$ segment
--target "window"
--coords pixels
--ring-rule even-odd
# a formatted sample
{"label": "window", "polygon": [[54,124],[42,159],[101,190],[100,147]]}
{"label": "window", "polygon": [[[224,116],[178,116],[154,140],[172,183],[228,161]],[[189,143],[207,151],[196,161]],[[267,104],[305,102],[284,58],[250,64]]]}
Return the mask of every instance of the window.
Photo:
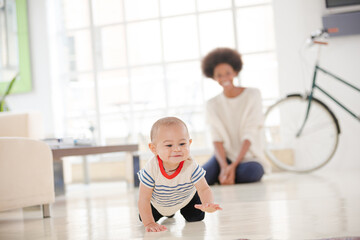
{"label": "window", "polygon": [[[220,92],[221,88],[213,81],[202,77],[200,62],[203,56],[216,47],[229,47],[238,49],[243,55],[244,67],[239,78],[243,85],[257,87],[261,90],[265,101],[278,97],[277,68],[275,49],[272,5],[270,0],[122,0],[61,0],[64,31],[61,36],[65,39],[59,49],[66,49],[65,54],[61,54],[65,74],[60,78],[64,81],[65,135],[76,137],[93,136],[99,144],[107,144],[139,142],[142,150],[147,150],[150,128],[154,121],[161,117],[168,115],[178,116],[188,124],[193,143],[192,148],[194,152],[204,150],[208,153],[210,148],[208,134],[205,127],[204,102]],[[95,129],[89,134],[89,129]]]}

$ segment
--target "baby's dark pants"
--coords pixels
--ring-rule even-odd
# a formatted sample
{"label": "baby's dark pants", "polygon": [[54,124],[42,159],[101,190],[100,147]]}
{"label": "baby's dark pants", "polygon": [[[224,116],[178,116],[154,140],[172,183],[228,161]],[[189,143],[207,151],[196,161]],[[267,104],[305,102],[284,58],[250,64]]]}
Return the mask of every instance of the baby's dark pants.
{"label": "baby's dark pants", "polygon": [[[182,214],[186,221],[190,222],[194,222],[203,220],[205,216],[205,213],[202,211],[194,207],[195,204],[201,204],[201,202],[197,192],[196,192],[194,196],[190,202],[184,207],[181,210],[180,208],[180,213]],[[173,217],[171,216],[165,216],[161,215],[151,204],[152,212],[153,216],[156,223],[161,217]],[[141,218],[139,214],[139,218],[141,222]]]}

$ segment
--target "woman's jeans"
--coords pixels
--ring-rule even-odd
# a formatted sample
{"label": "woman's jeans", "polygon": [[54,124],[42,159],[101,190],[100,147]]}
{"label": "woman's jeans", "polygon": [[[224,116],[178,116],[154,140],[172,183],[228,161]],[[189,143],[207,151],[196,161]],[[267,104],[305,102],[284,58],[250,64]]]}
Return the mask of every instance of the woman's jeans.
{"label": "woman's jeans", "polygon": [[[260,163],[253,161],[241,163],[236,167],[235,178],[235,183],[248,183],[260,181],[264,173],[264,169]],[[220,173],[220,166],[214,155],[208,162],[203,165],[203,167],[206,171],[205,179],[206,179],[209,185],[212,185],[219,182],[218,178]],[[227,161],[230,165],[231,162],[228,158]]]}

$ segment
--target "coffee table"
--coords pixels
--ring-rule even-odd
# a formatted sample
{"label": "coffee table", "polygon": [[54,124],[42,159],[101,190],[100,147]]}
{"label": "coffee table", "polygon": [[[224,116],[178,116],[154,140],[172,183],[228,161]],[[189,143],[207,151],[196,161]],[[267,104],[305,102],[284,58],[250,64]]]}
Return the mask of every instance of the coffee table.
{"label": "coffee table", "polygon": [[135,187],[139,186],[139,181],[137,175],[138,170],[139,172],[139,156],[137,152],[139,148],[137,144],[125,144],[121,145],[94,146],[51,146],[52,150],[54,165],[54,171],[55,193],[56,196],[63,195],[65,194],[65,188],[63,170],[63,157],[74,156],[83,156],[84,181],[87,185],[89,183],[88,164],[86,157],[88,155],[101,154],[117,152],[128,152],[132,154],[133,166],[133,178]]}

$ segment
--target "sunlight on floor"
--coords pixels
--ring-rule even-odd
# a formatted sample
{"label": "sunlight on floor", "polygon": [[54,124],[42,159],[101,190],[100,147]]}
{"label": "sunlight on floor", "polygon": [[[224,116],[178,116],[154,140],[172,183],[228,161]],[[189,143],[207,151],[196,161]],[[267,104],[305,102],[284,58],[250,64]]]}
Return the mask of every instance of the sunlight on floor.
{"label": "sunlight on floor", "polygon": [[138,190],[130,187],[125,182],[107,183],[93,183],[89,185],[68,185],[66,196],[57,197],[56,201],[52,206],[52,218],[42,220],[40,207],[34,207],[0,213],[0,239],[152,239],[174,239],[178,238],[199,239],[317,239],[360,236],[360,188],[356,187],[360,181],[360,174],[354,171],[345,173],[321,172],[305,174],[278,173],[267,176],[259,183],[230,186],[212,186],[216,202],[221,204],[224,210],[211,214],[207,214],[203,222],[187,223],[178,211],[174,218],[164,218],[159,221],[168,227],[168,231],[160,233],[145,233],[142,225],[138,218],[137,202]]}

